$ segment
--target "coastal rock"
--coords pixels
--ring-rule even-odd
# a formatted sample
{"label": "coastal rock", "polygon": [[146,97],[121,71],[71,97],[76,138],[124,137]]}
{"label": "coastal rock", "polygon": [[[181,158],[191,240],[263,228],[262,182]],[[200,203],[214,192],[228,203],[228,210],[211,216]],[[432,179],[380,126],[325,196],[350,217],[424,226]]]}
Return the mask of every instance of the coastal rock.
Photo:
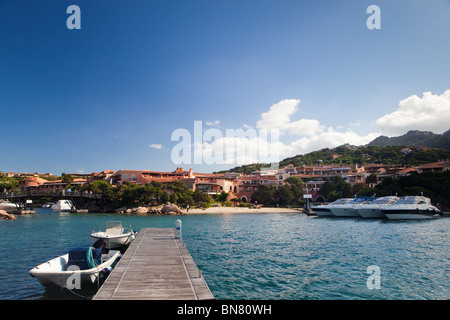
{"label": "coastal rock", "polygon": [[0,217],[3,217],[3,219],[8,220],[13,220],[17,218],[12,214],[9,214],[4,210],[0,210]]}
{"label": "coastal rock", "polygon": [[126,213],[124,212],[128,209],[125,207],[121,207],[116,209],[115,208],[115,213]]}
{"label": "coastal rock", "polygon": [[174,204],[166,204],[161,210],[162,213],[165,214],[181,214],[183,213],[179,207]]}
{"label": "coastal rock", "polygon": [[159,208],[155,208],[149,207],[148,209],[148,213],[151,214],[162,214],[161,209],[162,208],[157,207]]}
{"label": "coastal rock", "polygon": [[148,209],[145,207],[140,207],[133,209],[133,213],[140,214],[146,214],[148,213]]}

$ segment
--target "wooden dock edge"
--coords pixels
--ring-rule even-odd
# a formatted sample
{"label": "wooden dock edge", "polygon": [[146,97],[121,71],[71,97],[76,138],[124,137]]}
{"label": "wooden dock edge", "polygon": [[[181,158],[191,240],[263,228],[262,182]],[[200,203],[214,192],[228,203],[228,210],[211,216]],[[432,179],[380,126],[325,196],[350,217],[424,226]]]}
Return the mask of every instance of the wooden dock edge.
{"label": "wooden dock edge", "polygon": [[[93,300],[164,300],[168,299],[173,300],[215,300],[206,282],[182,239],[176,239],[174,229],[148,228],[143,228],[132,242],[108,277],[93,298]],[[134,260],[135,263],[145,264],[142,259],[159,259],[163,261],[169,257],[165,255],[168,250],[163,250],[158,252],[156,257],[154,252],[148,255],[141,251],[148,248],[148,242],[154,243],[154,247],[161,246],[162,242],[164,247],[170,246],[170,256],[180,262],[181,260],[182,265],[177,265],[183,275],[184,280],[179,282],[180,290],[177,290],[177,283],[170,279],[170,288],[168,292],[161,294],[157,294],[162,288],[156,288],[153,296],[151,284],[144,290],[149,293],[144,296],[139,295],[136,291],[135,295],[132,289],[127,289],[127,295],[115,293],[121,291],[124,286],[130,287],[133,284],[126,284],[125,274],[135,272],[138,265],[132,265]],[[181,292],[186,292],[186,280],[190,283],[191,290],[194,294],[184,294]],[[170,266],[158,266],[159,272],[169,270]],[[171,292],[178,292],[178,294],[171,295]]]}

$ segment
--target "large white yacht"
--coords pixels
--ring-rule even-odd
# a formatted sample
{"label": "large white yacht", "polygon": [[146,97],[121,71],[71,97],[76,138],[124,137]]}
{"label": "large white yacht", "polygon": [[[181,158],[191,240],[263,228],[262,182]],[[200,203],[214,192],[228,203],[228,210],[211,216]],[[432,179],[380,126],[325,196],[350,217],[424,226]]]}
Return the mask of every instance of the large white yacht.
{"label": "large white yacht", "polygon": [[353,200],[353,198],[341,198],[329,204],[320,205],[316,206],[311,206],[310,211],[320,217],[334,217],[333,213],[331,211],[331,207],[335,205],[340,205],[345,204]]}
{"label": "large white yacht", "polygon": [[399,199],[396,203],[392,205],[381,209],[382,213],[389,219],[422,219],[437,218],[442,216],[442,212],[436,207],[431,204],[430,198],[422,196],[406,196]]}
{"label": "large white yacht", "polygon": [[362,206],[358,208],[358,213],[364,218],[386,218],[382,212],[381,209],[388,206],[392,205],[397,202],[400,198],[395,196],[384,196],[386,197],[381,197],[366,205]]}
{"label": "large white yacht", "polygon": [[355,198],[351,201],[345,204],[340,205],[336,205],[332,207],[331,206],[331,211],[335,217],[361,217],[359,213],[358,212],[359,207],[370,203],[376,198],[372,197],[369,197],[365,196],[363,197],[359,197]]}

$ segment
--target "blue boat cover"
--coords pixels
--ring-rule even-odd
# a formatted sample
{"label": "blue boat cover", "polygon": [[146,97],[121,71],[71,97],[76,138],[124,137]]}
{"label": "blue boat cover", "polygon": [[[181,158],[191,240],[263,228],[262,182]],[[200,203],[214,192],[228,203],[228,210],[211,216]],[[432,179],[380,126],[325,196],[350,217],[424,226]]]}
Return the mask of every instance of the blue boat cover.
{"label": "blue boat cover", "polygon": [[96,248],[98,249],[92,248],[91,247],[92,252],[92,256],[94,261],[96,265],[103,263],[102,258],[102,248]]}
{"label": "blue boat cover", "polygon": [[97,265],[102,263],[101,249],[95,249],[90,247],[88,248],[76,248],[69,250],[69,260],[67,266],[75,265],[79,267],[81,271],[93,268]]}

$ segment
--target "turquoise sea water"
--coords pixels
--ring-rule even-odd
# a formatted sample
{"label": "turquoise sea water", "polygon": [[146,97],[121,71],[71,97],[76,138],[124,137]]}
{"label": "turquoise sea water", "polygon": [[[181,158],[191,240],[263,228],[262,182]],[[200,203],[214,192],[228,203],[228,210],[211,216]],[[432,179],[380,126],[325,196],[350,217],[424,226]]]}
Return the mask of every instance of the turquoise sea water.
{"label": "turquoise sea water", "polygon": [[[81,299],[70,292],[46,289],[27,273],[31,268],[52,258],[65,253],[71,248],[91,245],[90,234],[93,228],[104,229],[107,221],[120,220],[124,227],[132,226],[136,230],[146,227],[174,228],[175,220],[181,219],[183,224],[183,239],[214,295],[218,299],[241,300],[365,299],[450,299],[450,219],[446,218],[427,221],[396,221],[324,218],[314,218],[299,214],[211,214],[176,216],[135,216],[108,214],[81,214],[55,213],[46,209],[39,209],[33,216],[19,216],[15,221],[0,220],[0,264],[2,268],[0,275],[0,299],[6,300],[53,299]],[[380,268],[380,289],[369,290],[367,286],[368,275],[367,268],[374,265]]]}

